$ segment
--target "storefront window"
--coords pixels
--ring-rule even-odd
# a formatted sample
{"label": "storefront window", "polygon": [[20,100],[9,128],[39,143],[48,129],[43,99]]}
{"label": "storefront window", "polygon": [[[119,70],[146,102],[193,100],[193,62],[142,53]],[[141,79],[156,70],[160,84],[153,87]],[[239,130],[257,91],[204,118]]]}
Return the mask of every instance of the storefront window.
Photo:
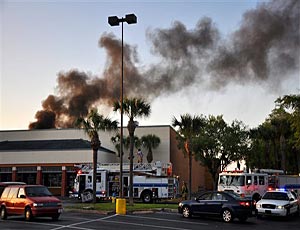
{"label": "storefront window", "polygon": [[36,177],[37,171],[36,167],[17,167],[17,181],[24,182],[27,184],[36,184]]}
{"label": "storefront window", "polygon": [[0,168],[0,182],[3,182],[12,181],[12,168],[10,167],[2,167],[4,168]]}
{"label": "storefront window", "polygon": [[42,166],[43,184],[44,185],[48,187],[61,187],[62,175],[62,171],[61,166],[55,167],[57,166],[50,166],[46,167],[47,166],[43,167]]}

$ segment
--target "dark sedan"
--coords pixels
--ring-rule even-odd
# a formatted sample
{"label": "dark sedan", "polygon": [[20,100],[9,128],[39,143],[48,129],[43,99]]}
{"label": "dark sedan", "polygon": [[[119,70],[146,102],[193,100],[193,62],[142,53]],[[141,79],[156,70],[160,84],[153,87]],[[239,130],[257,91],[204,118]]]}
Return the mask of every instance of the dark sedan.
{"label": "dark sedan", "polygon": [[229,192],[222,192],[213,191],[209,192],[206,192],[202,194],[197,198],[193,200],[189,200],[183,201],[179,203],[178,212],[187,218],[196,215],[211,215],[223,217],[222,218],[224,222],[231,222],[234,218],[238,218],[241,221],[246,221],[248,217],[252,216],[252,212],[253,208],[251,199],[246,199],[241,197],[237,194]]}

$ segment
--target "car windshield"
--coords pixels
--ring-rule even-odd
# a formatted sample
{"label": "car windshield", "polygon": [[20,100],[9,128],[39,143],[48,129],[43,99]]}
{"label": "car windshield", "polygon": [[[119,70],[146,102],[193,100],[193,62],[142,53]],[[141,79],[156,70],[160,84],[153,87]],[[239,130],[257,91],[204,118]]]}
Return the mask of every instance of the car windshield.
{"label": "car windshield", "polygon": [[219,183],[220,185],[229,186],[244,186],[245,184],[245,176],[233,175],[221,175],[220,178]]}
{"label": "car windshield", "polygon": [[262,199],[280,200],[289,200],[288,195],[286,193],[280,192],[267,192],[263,197]]}
{"label": "car windshield", "polygon": [[32,197],[39,197],[48,196],[52,196],[51,192],[45,187],[41,186],[36,186],[38,187],[26,187],[25,189],[27,196]]}

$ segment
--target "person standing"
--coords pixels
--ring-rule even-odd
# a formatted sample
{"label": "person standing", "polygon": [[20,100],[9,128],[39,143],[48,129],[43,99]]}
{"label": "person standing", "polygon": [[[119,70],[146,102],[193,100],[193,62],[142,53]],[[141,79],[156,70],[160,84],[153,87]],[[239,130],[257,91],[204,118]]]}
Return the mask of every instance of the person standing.
{"label": "person standing", "polygon": [[187,198],[188,193],[188,189],[184,180],[181,188],[181,190],[182,200],[186,200]]}
{"label": "person standing", "polygon": [[138,163],[143,163],[143,154],[141,150],[142,149],[138,149],[137,155],[138,157]]}

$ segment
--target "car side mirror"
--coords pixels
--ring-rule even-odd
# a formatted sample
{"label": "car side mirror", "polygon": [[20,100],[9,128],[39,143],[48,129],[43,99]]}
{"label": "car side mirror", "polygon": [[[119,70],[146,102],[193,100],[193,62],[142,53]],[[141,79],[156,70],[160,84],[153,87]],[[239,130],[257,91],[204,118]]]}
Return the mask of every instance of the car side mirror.
{"label": "car side mirror", "polygon": [[289,201],[294,201],[294,198],[290,198]]}
{"label": "car side mirror", "polygon": [[20,198],[26,198],[26,196],[24,195],[20,195]]}

